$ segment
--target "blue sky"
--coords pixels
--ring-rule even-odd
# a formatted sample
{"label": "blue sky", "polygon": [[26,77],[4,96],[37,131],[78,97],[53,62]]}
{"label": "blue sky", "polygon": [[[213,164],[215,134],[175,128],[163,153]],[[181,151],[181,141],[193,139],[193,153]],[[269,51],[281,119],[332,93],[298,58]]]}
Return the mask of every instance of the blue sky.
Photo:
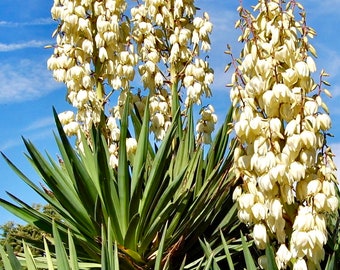
{"label": "blue sky", "polygon": [[[50,18],[50,10],[53,0],[1,0],[0,5],[0,149],[4,153],[33,180],[37,183],[41,182],[30,166],[24,155],[25,149],[21,139],[21,135],[34,142],[39,149],[56,156],[58,152],[54,142],[53,135],[54,124],[52,116],[52,105],[60,112],[72,108],[65,102],[65,95],[66,91],[64,85],[54,82],[51,74],[46,67],[46,62],[52,51],[43,47],[54,42],[51,35],[57,25]],[[317,66],[319,72],[322,68],[332,75],[329,80],[332,85],[330,89],[333,95],[332,99],[325,99],[330,109],[333,122],[332,132],[335,136],[329,142],[337,155],[336,161],[340,169],[340,41],[340,36],[338,31],[340,24],[340,1],[328,0],[301,0],[307,11],[307,23],[317,31],[318,35],[313,41],[318,53]],[[222,118],[229,106],[229,90],[223,86],[229,81],[229,76],[223,73],[225,65],[230,59],[223,53],[227,43],[231,44],[236,56],[240,50],[240,45],[236,43],[239,32],[233,28],[238,15],[236,11],[238,0],[198,0],[196,4],[209,13],[214,26],[212,41],[212,50],[210,54],[211,65],[215,70],[215,82],[213,88],[213,98],[208,102],[215,106],[217,114]],[[43,201],[21,181],[11,170],[4,161],[0,158],[0,197],[8,199],[7,190],[29,204]],[[0,224],[10,220],[18,221],[10,214],[0,207]],[[256,0],[248,0],[243,2],[254,4]]]}

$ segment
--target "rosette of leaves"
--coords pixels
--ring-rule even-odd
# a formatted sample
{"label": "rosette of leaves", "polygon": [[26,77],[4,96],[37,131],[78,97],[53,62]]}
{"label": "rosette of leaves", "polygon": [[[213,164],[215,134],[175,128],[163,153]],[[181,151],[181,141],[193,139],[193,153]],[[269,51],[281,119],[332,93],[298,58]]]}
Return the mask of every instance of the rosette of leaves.
{"label": "rosette of leaves", "polygon": [[[231,170],[233,143],[228,148],[229,140],[228,134],[231,112],[227,116],[206,153],[204,147],[195,144],[194,124],[192,111],[186,119],[182,119],[179,112],[175,115],[176,119],[161,143],[155,146],[149,138],[149,112],[146,110],[142,120],[135,109],[131,111],[127,105],[120,124],[121,131],[118,168],[114,169],[108,165],[109,155],[105,137],[99,128],[93,128],[90,135],[91,146],[87,144],[88,138],[83,137],[84,151],[76,151],[65,134],[55,111],[54,112],[58,133],[55,137],[60,153],[60,160],[56,161],[49,155],[45,156],[37,150],[33,143],[23,139],[28,152],[27,157],[40,176],[46,187],[42,189],[29,179],[3,154],[4,158],[21,179],[50,204],[58,214],[58,219],[55,220],[31,207],[14,195],[9,193],[15,204],[1,198],[0,205],[19,217],[47,233],[39,247],[44,251],[45,257],[33,257],[29,247],[34,248],[36,243],[24,243],[24,253],[18,255],[14,258],[10,247],[1,249],[1,254],[8,269],[19,262],[27,267],[33,265],[31,269],[41,268],[75,269],[92,268],[113,269],[198,269],[216,264],[222,266],[227,262],[223,246],[223,242],[228,248],[230,258],[238,258],[241,254],[240,224],[237,218],[236,206],[232,200],[232,191],[235,178]],[[136,155],[132,164],[128,161],[125,142],[132,132],[136,136],[138,143]],[[128,126],[133,126],[134,130],[129,130]]]}

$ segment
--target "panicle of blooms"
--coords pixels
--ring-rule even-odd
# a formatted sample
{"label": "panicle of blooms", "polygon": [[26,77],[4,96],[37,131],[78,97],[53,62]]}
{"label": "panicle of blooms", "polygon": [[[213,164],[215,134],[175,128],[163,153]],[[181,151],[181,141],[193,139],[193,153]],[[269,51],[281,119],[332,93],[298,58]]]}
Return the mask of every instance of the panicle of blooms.
{"label": "panicle of blooms", "polygon": [[316,34],[314,30],[307,26],[303,6],[295,1],[263,0],[259,0],[254,9],[255,16],[241,6],[238,8],[241,18],[236,25],[243,30],[239,40],[245,43],[239,64],[234,60],[235,71],[232,77],[230,97],[234,108],[233,116],[235,133],[239,143],[234,153],[234,169],[237,176],[243,178],[243,184],[234,191],[233,198],[238,201],[239,209],[238,215],[241,221],[253,226],[254,241],[259,249],[264,249],[269,238],[277,244],[276,261],[279,268],[284,269],[291,266],[296,269],[320,269],[320,262],[324,256],[324,245],[327,240],[326,219],[329,214],[335,212],[338,206],[338,201],[334,191],[337,180],[335,174],[336,168],[331,150],[326,144],[325,136],[332,125],[327,108],[320,94],[330,95],[324,88],[323,78],[329,75],[322,70],[319,82],[315,82],[312,75],[317,69],[313,57],[316,53],[309,40]]}
{"label": "panicle of blooms", "polygon": [[[170,1],[146,0],[131,9],[131,17],[125,15],[127,4],[125,0],[88,0],[84,1],[62,0],[55,0],[51,10],[52,16],[59,24],[54,34],[56,41],[53,53],[47,63],[49,69],[53,71],[54,79],[67,85],[67,99],[77,110],[73,123],[65,123],[64,127],[68,134],[80,136],[80,129],[86,135],[93,125],[106,124],[107,141],[110,148],[110,165],[116,167],[120,133],[116,120],[120,119],[126,106],[133,108],[132,102],[139,111],[140,115],[144,114],[146,103],[146,97],[141,95],[141,90],[135,93],[129,83],[135,79],[135,70],[139,75],[149,98],[150,128],[157,140],[162,140],[170,124],[177,108],[172,108],[173,95],[181,95],[186,93],[186,98],[178,98],[184,101],[180,106],[184,113],[194,104],[201,104],[201,96],[211,97],[210,87],[214,78],[213,71],[202,54],[210,50],[210,41],[209,36],[212,31],[212,24],[207,13],[196,17],[196,8],[193,0],[174,0]],[[200,123],[206,128],[196,136],[202,142],[207,143],[211,141],[210,136],[216,122],[216,116],[212,111],[210,119],[201,119]],[[129,95],[131,104],[125,103]],[[102,115],[110,112],[107,118]],[[110,101],[117,97],[116,103]],[[80,137],[77,142],[80,147]]]}
{"label": "panicle of blooms", "polygon": [[[211,96],[210,86],[214,79],[213,71],[209,66],[208,62],[199,57],[200,50],[204,51],[208,51],[210,47],[209,35],[212,30],[212,23],[210,22],[208,14],[204,13],[202,17],[197,17],[195,5],[193,0],[175,0],[169,1],[145,0],[144,2],[131,9],[131,13],[133,25],[132,35],[137,45],[137,52],[140,57],[141,63],[138,67],[139,74],[145,89],[149,90],[149,96],[157,100],[164,100],[168,105],[166,112],[170,111],[170,114],[164,114],[163,112],[151,113],[151,130],[154,132],[157,139],[162,139],[171,120],[170,116],[174,113],[169,102],[174,94],[179,95],[182,87],[186,89],[186,95],[184,106],[187,108],[195,104],[201,104],[201,95]],[[154,109],[150,107],[150,112]],[[159,97],[163,94],[163,98]]]}
{"label": "panicle of blooms", "polygon": [[93,123],[97,124],[100,120],[100,116],[106,103],[107,95],[103,85],[108,84],[113,90],[129,89],[129,81],[134,80],[134,67],[137,63],[138,58],[129,39],[130,33],[130,27],[128,21],[122,15],[127,6],[125,0],[87,1],[55,0],[51,11],[52,17],[60,24],[53,35],[56,36],[56,43],[53,54],[47,61],[48,68],[53,71],[53,75],[56,80],[65,83],[67,87],[67,99],[77,110],[76,118],[84,132],[90,129]]}

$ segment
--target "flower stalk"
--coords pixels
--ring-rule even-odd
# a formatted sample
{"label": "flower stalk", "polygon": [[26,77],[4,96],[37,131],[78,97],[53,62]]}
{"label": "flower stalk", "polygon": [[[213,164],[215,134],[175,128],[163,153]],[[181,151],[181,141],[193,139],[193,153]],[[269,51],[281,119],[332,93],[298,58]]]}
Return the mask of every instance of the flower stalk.
{"label": "flower stalk", "polygon": [[280,270],[289,267],[297,269],[320,269],[320,263],[325,257],[324,245],[327,241],[327,218],[338,209],[338,200],[335,193],[336,176],[332,153],[326,141],[331,124],[326,105],[322,100],[322,93],[330,93],[323,88],[328,83],[321,79],[319,83],[315,83],[312,74],[317,70],[313,57],[317,53],[309,41],[317,34],[306,24],[306,14],[301,4],[295,1],[260,0],[253,9],[256,16],[241,6],[238,9],[241,18],[236,25],[243,30],[239,40],[245,43],[241,55],[240,64],[236,64],[236,70],[232,77],[230,97],[234,108],[234,129],[239,144],[234,153],[234,172],[243,179],[243,184],[235,189],[234,196],[239,206],[238,216],[241,221],[252,226],[254,241],[258,249],[265,249],[268,244],[274,245],[276,252],[276,262]]}

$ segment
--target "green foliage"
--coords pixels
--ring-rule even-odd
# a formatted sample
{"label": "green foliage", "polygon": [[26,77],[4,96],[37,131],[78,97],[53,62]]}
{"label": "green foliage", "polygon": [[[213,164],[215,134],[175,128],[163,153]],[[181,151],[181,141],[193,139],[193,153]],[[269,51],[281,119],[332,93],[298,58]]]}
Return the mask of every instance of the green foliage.
{"label": "green foliage", "polygon": [[[55,210],[60,218],[56,219],[29,206],[13,195],[9,194],[16,204],[0,199],[1,205],[24,220],[47,233],[47,237],[40,241],[40,246],[44,248],[45,257],[34,257],[32,251],[35,246],[24,244],[24,255],[18,256],[33,269],[43,266],[52,270],[52,265],[62,269],[81,269],[90,263],[103,269],[153,269],[198,269],[197,263],[203,265],[207,270],[211,266],[222,266],[240,253],[242,246],[240,238],[240,224],[236,216],[237,210],[231,195],[235,179],[230,170],[234,143],[228,149],[228,134],[231,115],[230,111],[206,154],[201,145],[195,145],[193,117],[191,111],[182,132],[178,132],[178,121],[174,121],[159,148],[153,146],[149,139],[148,121],[149,115],[147,109],[142,120],[135,112],[129,119],[127,108],[122,118],[118,169],[113,169],[108,165],[109,154],[105,139],[99,129],[93,128],[90,137],[90,146],[83,135],[83,152],[74,149],[66,136],[55,112],[54,112],[59,135],[55,137],[61,156],[59,163],[50,156],[44,157],[29,140],[24,140],[28,153],[27,157],[42,178],[47,188],[41,189],[23,174],[11,161],[4,157],[13,170],[34,190],[40,194]],[[138,140],[137,152],[132,165],[127,159],[124,143],[130,132],[128,128],[131,120]],[[224,243],[228,243],[228,256],[221,255],[226,250],[221,241],[221,232],[224,237]],[[180,118],[179,112],[174,116]]]}

